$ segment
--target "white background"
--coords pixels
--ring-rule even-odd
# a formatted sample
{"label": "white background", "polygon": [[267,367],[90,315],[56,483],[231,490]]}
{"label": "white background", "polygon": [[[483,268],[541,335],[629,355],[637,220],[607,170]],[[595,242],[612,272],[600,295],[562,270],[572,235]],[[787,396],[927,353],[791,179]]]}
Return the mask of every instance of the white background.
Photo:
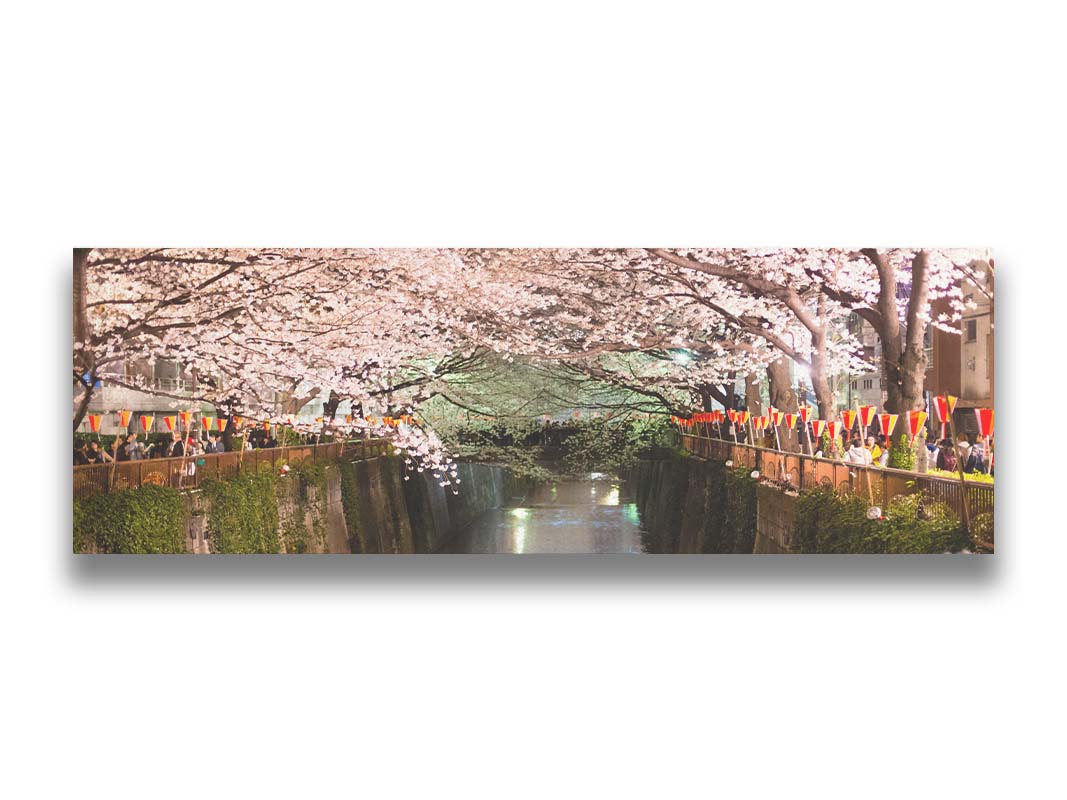
{"label": "white background", "polygon": [[[1034,3],[769,4],[590,4],[353,4],[189,3],[23,4],[5,10],[0,59],[4,77],[2,210],[5,325],[3,628],[2,782],[6,797],[163,798],[234,797],[1063,797],[1063,483],[1062,428],[1064,213],[1063,26]],[[76,245],[992,245],[997,255],[998,554],[991,558],[298,559],[75,559],[70,553],[68,396],[70,248]]]}

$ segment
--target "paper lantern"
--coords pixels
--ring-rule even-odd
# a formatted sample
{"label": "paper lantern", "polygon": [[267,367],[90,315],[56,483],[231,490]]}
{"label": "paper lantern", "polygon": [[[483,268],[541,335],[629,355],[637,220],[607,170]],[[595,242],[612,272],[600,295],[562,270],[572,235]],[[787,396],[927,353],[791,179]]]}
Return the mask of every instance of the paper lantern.
{"label": "paper lantern", "polygon": [[269,420],[265,420],[263,423],[264,430],[269,432],[269,431],[271,427],[271,423]]}
{"label": "paper lantern", "polygon": [[811,425],[815,440],[820,438],[825,428],[826,424],[826,420],[812,420]]}
{"label": "paper lantern", "polygon": [[843,410],[841,413],[843,428],[844,432],[851,432],[855,424],[858,415],[856,411],[850,410]]}
{"label": "paper lantern", "polygon": [[889,439],[893,432],[898,418],[897,414],[884,413],[879,415],[879,420],[882,433],[885,437],[888,443]]}
{"label": "paper lantern", "polygon": [[798,409],[798,414],[800,418],[803,423],[807,424],[810,414],[811,408],[808,406],[803,406]]}
{"label": "paper lantern", "polygon": [[986,409],[978,408],[974,410],[977,418],[980,433],[983,438],[988,437],[993,434],[994,424],[994,413],[993,409],[985,408]]}
{"label": "paper lantern", "polygon": [[226,420],[220,417],[216,419],[216,426],[217,430],[221,432],[225,429],[226,425]]}
{"label": "paper lantern", "polygon": [[178,415],[182,425],[187,429],[190,427],[190,423],[194,412],[190,410],[180,411]]}
{"label": "paper lantern", "polygon": [[235,429],[241,425],[243,418],[239,416],[235,415],[231,417]]}
{"label": "paper lantern", "polygon": [[772,420],[774,425],[777,426],[781,424],[784,414],[785,413],[775,408],[772,413]]}
{"label": "paper lantern", "polygon": [[736,423],[736,415],[737,413],[735,409],[731,408],[727,410],[727,415],[731,423]]}
{"label": "paper lantern", "polygon": [[169,415],[163,417],[167,430],[171,432],[175,431],[177,424],[178,419],[177,415]]}
{"label": "paper lantern", "polygon": [[205,416],[201,416],[201,425],[204,432],[210,432],[213,426],[214,421],[214,417]]}
{"label": "paper lantern", "polygon": [[837,422],[834,420],[829,420],[826,425],[829,436],[832,442],[836,439],[837,431]]}
{"label": "paper lantern", "polygon": [[124,429],[128,428],[132,414],[132,411],[126,410],[121,410],[117,412],[119,417],[119,423],[120,427]]}
{"label": "paper lantern", "polygon": [[750,417],[750,412],[746,410],[744,411],[738,411],[737,416],[738,422],[742,425],[748,424]]}
{"label": "paper lantern", "polygon": [[864,432],[873,424],[876,408],[875,406],[860,406],[859,411],[860,422]]}
{"label": "paper lantern", "polygon": [[957,402],[958,398],[950,395],[944,396],[935,396],[934,403],[938,417],[938,421],[943,424],[949,422]]}
{"label": "paper lantern", "polygon": [[88,414],[88,419],[91,431],[99,434],[102,417],[102,415],[96,414]]}
{"label": "paper lantern", "polygon": [[151,429],[154,419],[154,415],[141,415],[139,419],[142,430],[146,433]]}
{"label": "paper lantern", "polygon": [[799,415],[791,413],[787,413],[785,416],[786,426],[788,430],[792,430],[795,426],[796,421]]}
{"label": "paper lantern", "polygon": [[927,418],[927,412],[919,410],[912,410],[908,412],[908,427],[912,443],[914,441],[919,432],[923,427]]}

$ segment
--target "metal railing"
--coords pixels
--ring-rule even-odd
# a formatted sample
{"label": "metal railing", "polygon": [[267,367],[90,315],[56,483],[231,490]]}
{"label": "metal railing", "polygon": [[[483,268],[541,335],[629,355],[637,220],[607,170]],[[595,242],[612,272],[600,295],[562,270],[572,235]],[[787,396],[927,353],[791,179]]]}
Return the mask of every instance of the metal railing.
{"label": "metal railing", "polygon": [[[827,486],[840,494],[854,494],[867,498],[871,504],[885,509],[894,497],[921,492],[926,499],[942,503],[952,510],[960,519],[964,518],[962,487],[959,480],[892,468],[862,466],[829,459],[735,443],[725,440],[682,433],[682,442],[686,450],[700,457],[720,461],[728,461],[759,471],[764,478],[800,491]],[[994,484],[967,480],[967,496],[972,520],[985,513],[992,514],[994,506]]]}
{"label": "metal railing", "polygon": [[112,463],[73,466],[74,497],[80,499],[103,493],[154,484],[184,489],[198,489],[204,480],[217,480],[235,476],[244,471],[257,471],[264,467],[279,468],[283,465],[309,461],[313,463],[331,463],[343,460],[356,461],[378,457],[390,453],[390,442],[384,439],[354,439],[341,442],[313,445],[256,449],[215,454],[204,454],[182,458],[156,458]]}

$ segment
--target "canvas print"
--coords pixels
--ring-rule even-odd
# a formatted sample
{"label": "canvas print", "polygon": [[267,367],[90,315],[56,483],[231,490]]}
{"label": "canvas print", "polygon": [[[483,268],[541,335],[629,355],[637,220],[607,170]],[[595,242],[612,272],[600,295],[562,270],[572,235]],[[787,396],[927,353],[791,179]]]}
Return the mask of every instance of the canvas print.
{"label": "canvas print", "polygon": [[262,248],[75,248],[73,255],[73,550],[80,554],[799,554],[896,553],[962,556],[994,552],[994,260],[990,250],[953,248]]}

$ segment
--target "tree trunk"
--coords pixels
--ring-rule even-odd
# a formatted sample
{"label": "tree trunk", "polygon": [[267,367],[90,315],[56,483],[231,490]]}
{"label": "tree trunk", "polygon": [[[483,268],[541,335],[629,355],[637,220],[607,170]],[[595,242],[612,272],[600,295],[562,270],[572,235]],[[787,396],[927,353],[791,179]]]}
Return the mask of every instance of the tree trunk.
{"label": "tree trunk", "polygon": [[87,412],[90,401],[94,391],[92,384],[92,380],[90,377],[90,385],[83,388],[83,395],[74,414],[73,423],[73,433],[77,431]]}
{"label": "tree trunk", "polygon": [[927,321],[923,318],[927,311],[929,291],[929,275],[927,267],[927,253],[921,250],[912,261],[912,286],[907,311],[906,340],[901,360],[900,375],[900,394],[899,403],[889,410],[894,413],[905,414],[909,411],[921,409],[925,406],[924,390],[927,362],[924,344]]}
{"label": "tree trunk", "polygon": [[[784,355],[767,366],[770,405],[786,413],[796,413],[799,406],[796,393],[792,385],[790,371],[789,361]],[[783,450],[789,452],[799,452],[801,448],[798,432],[795,428],[787,430],[779,428],[780,443]]]}
{"label": "tree trunk", "polygon": [[818,316],[821,324],[811,331],[812,343],[810,377],[818,408],[818,418],[825,420],[833,419],[836,411],[835,397],[830,382],[826,364],[827,333],[826,328],[826,298],[820,297],[818,301]]}
{"label": "tree trunk", "polygon": [[746,408],[752,416],[758,416],[762,414],[762,403],[758,373],[752,372],[746,375],[745,382],[745,396]]}
{"label": "tree trunk", "polygon": [[323,422],[320,434],[324,434],[326,430],[328,421],[332,421],[342,398],[339,394],[331,390],[330,394],[323,407]]}
{"label": "tree trunk", "polygon": [[87,260],[90,248],[75,248],[73,252],[73,274],[72,297],[73,323],[73,341],[82,346],[75,349],[73,382],[78,385],[81,381],[81,376],[88,374],[88,386],[84,387],[84,394],[75,412],[73,422],[73,430],[77,431],[87,412],[95,381],[94,360],[90,345],[90,329],[86,305],[87,283]]}
{"label": "tree trunk", "polygon": [[879,323],[875,327],[882,346],[882,359],[885,376],[887,397],[885,405],[888,411],[897,413],[903,404],[903,384],[901,372],[901,362],[903,351],[896,294],[897,290],[896,276],[887,258],[876,250],[865,248],[862,252],[872,261],[878,271],[880,288],[877,308]]}

